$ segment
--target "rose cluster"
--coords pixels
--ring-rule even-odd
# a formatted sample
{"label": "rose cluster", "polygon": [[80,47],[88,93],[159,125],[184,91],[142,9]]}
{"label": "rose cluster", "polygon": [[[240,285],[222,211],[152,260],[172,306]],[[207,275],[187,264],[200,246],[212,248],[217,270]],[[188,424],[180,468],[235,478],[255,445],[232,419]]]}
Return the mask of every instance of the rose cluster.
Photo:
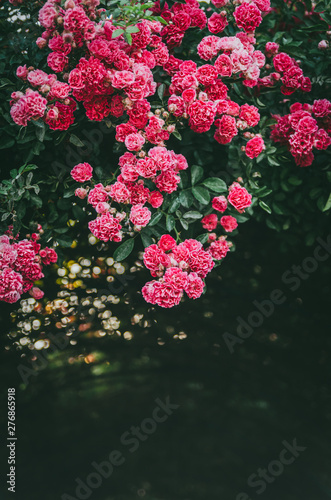
{"label": "rose cluster", "polygon": [[287,54],[283,52],[278,53],[278,44],[272,42],[266,43],[266,54],[268,57],[272,57],[272,61],[275,71],[259,80],[259,86],[267,86],[265,87],[273,86],[277,81],[281,81],[282,84],[280,88],[281,92],[286,96],[290,95],[299,89],[304,92],[310,92],[312,87],[310,78],[304,76],[303,71],[300,67],[298,62]]}
{"label": "rose cluster", "polygon": [[313,149],[324,150],[328,148],[331,143],[331,102],[326,99],[314,100],[313,105],[308,104],[294,103],[290,108],[290,114],[282,116],[277,115],[273,117],[278,120],[271,133],[271,137],[273,141],[278,142],[287,146],[295,161],[298,166],[303,167],[310,166],[314,159]]}
{"label": "rose cluster", "polygon": [[[229,193],[227,198],[223,195],[212,198],[212,207],[214,210],[223,214],[229,207],[228,203],[234,207],[239,213],[243,213],[245,209],[251,205],[252,201],[252,197],[245,188],[241,186],[238,182],[234,182],[228,189]],[[236,218],[230,215],[223,215],[219,222],[217,214],[211,213],[213,214],[206,215],[201,221],[203,228],[209,231],[215,230],[219,223],[227,233],[235,230],[238,226]]]}
{"label": "rose cluster", "polygon": [[[130,152],[127,152],[119,158],[120,173],[114,183],[105,186],[101,183],[91,186],[77,188],[74,194],[81,199],[87,198],[88,203],[97,211],[98,217],[89,223],[89,228],[94,236],[103,241],[113,241],[118,242],[122,240],[122,222],[128,225],[132,222],[134,230],[138,231],[149,223],[152,213],[144,204],[148,203],[154,208],[160,207],[163,202],[162,192],[171,193],[176,190],[180,179],[178,172],[189,167],[184,156],[160,146],[155,146],[149,150],[148,154],[137,156]],[[87,163],[81,163],[72,168],[71,175],[74,180],[81,183],[91,180],[93,172],[92,166]],[[147,179],[155,184],[156,189],[150,190],[144,183],[144,179]]]}
{"label": "rose cluster", "polygon": [[194,239],[188,239],[177,245],[175,240],[169,235],[163,235],[157,244],[151,245],[145,249],[144,256],[144,263],[146,268],[150,270],[152,276],[159,279],[146,283],[142,290],[143,297],[148,303],[155,304],[165,308],[170,308],[179,304],[185,292],[189,298],[197,299],[202,295],[205,285],[203,280],[214,267],[214,262],[210,253],[204,250],[202,244],[198,241]]}
{"label": "rose cluster", "polygon": [[23,80],[28,82],[33,88],[27,88],[25,92],[13,92],[11,96],[11,116],[15,123],[21,126],[27,126],[28,121],[42,119],[54,130],[64,130],[68,129],[70,125],[74,123],[74,112],[76,108],[76,103],[69,95],[71,91],[69,85],[58,80],[56,74],[48,74],[41,70],[30,67],[28,68],[24,65],[17,68],[17,76]]}
{"label": "rose cluster", "polygon": [[48,265],[57,261],[57,255],[54,249],[46,247],[41,250],[41,245],[37,242],[40,237],[39,233],[33,233],[29,239],[18,240],[18,235],[14,238],[9,228],[7,234],[0,236],[0,300],[10,303],[17,302],[23,293],[29,291],[32,296],[38,300],[43,297],[43,293],[40,289],[33,286],[35,281],[40,280],[44,275],[42,271],[43,265]]}

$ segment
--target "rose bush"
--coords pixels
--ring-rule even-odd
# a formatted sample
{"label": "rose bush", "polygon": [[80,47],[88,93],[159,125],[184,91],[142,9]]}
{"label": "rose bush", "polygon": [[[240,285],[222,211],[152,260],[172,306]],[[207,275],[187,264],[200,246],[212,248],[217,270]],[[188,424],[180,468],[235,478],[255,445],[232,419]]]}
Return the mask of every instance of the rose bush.
{"label": "rose bush", "polygon": [[[306,190],[315,189],[318,199],[317,207],[306,206],[306,212],[319,218],[308,234],[310,242],[317,226],[324,223],[324,217],[316,215],[316,208],[327,213],[331,206],[324,180],[329,164],[324,164],[330,142],[330,101],[313,92],[311,56],[323,68],[327,67],[327,43],[321,44],[319,39],[328,29],[329,16],[321,10],[317,12],[307,2],[305,11],[296,5],[255,1],[205,3],[194,0],[178,3],[101,2],[97,0],[48,0],[42,4],[24,1],[2,6],[1,13],[6,19],[15,14],[14,6],[28,19],[29,27],[23,37],[11,26],[11,33],[24,43],[31,43],[31,51],[15,50],[16,81],[12,74],[15,65],[11,63],[3,83],[7,97],[10,90],[10,108],[5,108],[2,119],[11,124],[9,137],[0,145],[11,148],[18,142],[17,161],[25,155],[25,166],[11,171],[12,180],[2,184],[4,232],[10,221],[14,232],[27,229],[30,213],[25,210],[30,204],[35,209],[34,220],[43,224],[45,242],[53,242],[57,249],[70,245],[87,226],[94,237],[110,247],[115,259],[124,260],[140,242],[145,247],[144,262],[158,280],[147,283],[142,294],[149,303],[170,307],[179,303],[185,291],[189,298],[198,298],[204,290],[204,278],[234,247],[226,238],[252,215],[259,219],[268,212],[267,224],[274,229],[285,229],[305,215],[292,204],[298,205]],[[60,163],[59,143],[78,147],[67,164]],[[313,164],[313,147],[322,160],[318,173],[295,169]],[[315,44],[308,54],[300,56],[307,32]],[[164,251],[159,244],[169,232],[175,245]],[[285,34],[292,22],[296,27],[297,41]],[[39,169],[27,163],[40,154]],[[86,136],[91,150],[85,154]],[[50,169],[41,168],[44,162],[52,164]],[[104,124],[102,129],[94,129],[100,123]]]}

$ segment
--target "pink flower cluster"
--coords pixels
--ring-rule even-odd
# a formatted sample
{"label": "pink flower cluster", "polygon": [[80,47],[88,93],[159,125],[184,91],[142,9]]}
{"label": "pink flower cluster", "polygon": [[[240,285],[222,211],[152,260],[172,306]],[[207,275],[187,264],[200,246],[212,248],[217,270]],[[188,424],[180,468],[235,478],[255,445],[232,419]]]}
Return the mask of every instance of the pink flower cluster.
{"label": "pink flower cluster", "polygon": [[[180,65],[179,70],[173,77],[169,90],[172,94],[168,101],[168,109],[175,117],[188,117],[191,129],[198,133],[207,132],[214,123],[217,128],[214,137],[220,144],[227,144],[238,134],[238,130],[244,130],[249,127],[255,127],[259,121],[260,117],[257,107],[246,104],[241,106],[228,98],[227,94],[228,88],[218,76],[219,72],[212,65],[208,64],[199,67],[192,61],[185,61]],[[221,55],[214,63],[220,62]],[[228,59],[228,56],[223,56]]]}
{"label": "pink flower cluster", "polygon": [[198,299],[203,292],[205,284],[203,280],[214,267],[214,262],[211,254],[204,250],[201,243],[193,239],[189,239],[177,245],[175,240],[169,235],[163,235],[157,244],[153,244],[146,248],[144,254],[144,264],[150,271],[152,276],[159,279],[148,282],[143,288],[142,293],[144,298],[148,303],[155,304],[165,308],[170,308],[180,303],[185,291],[189,298]]}
{"label": "pink flower cluster", "polygon": [[[212,213],[205,216],[201,221],[203,228],[210,232],[208,236],[208,241],[210,245],[207,251],[211,254],[214,259],[219,260],[223,259],[233,244],[227,241],[226,236],[217,237],[216,233],[211,233],[217,228],[218,224],[221,226],[226,233],[232,232],[239,226],[236,218],[230,215],[223,215],[218,221],[218,214]],[[223,213],[229,208],[229,204],[233,206],[239,213],[243,213],[245,209],[251,205],[252,197],[245,188],[241,186],[238,182],[234,182],[229,188],[229,193],[227,198],[223,195],[213,198],[212,203],[212,207],[215,211]]]}
{"label": "pink flower cluster", "polygon": [[236,218],[232,216],[225,216],[221,217],[220,221],[218,221],[218,216],[215,214],[209,214],[204,217],[201,221],[202,225],[203,228],[209,230],[207,231],[211,231],[215,230],[219,222],[223,229],[227,232],[231,232],[235,230],[238,226],[238,224]]}
{"label": "pink flower cluster", "polygon": [[273,64],[276,71],[282,75],[281,78],[282,83],[281,92],[285,95],[291,95],[295,90],[300,89],[305,92],[310,92],[311,88],[311,82],[308,77],[304,77],[302,69],[299,66],[296,61],[287,54],[282,52],[274,56],[273,60]]}
{"label": "pink flower cluster", "polygon": [[55,74],[48,74],[38,69],[28,68],[24,65],[17,68],[17,76],[32,86],[33,88],[27,88],[24,95],[22,92],[13,92],[11,96],[11,116],[15,123],[21,126],[27,126],[28,121],[42,119],[54,130],[67,130],[74,121],[74,112],[76,108],[76,103],[69,95],[71,91],[69,85],[58,80]]}
{"label": "pink flower cluster", "polygon": [[331,143],[331,102],[326,99],[314,100],[313,105],[308,104],[294,103],[290,108],[290,114],[282,116],[276,115],[277,124],[273,128],[271,135],[273,141],[278,142],[287,146],[295,161],[298,166],[303,167],[310,166],[314,159],[313,149],[324,150],[328,148]]}
{"label": "pink flower cluster", "polygon": [[239,213],[243,213],[245,208],[247,208],[251,205],[252,195],[242,186],[238,182],[234,182],[228,189],[229,193],[227,198],[223,196],[214,197],[212,201],[212,206],[214,210],[224,213],[228,206],[228,201]]}
{"label": "pink flower cluster", "polygon": [[[133,223],[135,231],[139,231],[149,223],[152,214],[150,210],[144,206],[147,202],[154,208],[160,207],[163,202],[162,192],[171,193],[176,190],[180,181],[179,172],[189,167],[184,156],[160,146],[155,146],[149,150],[148,154],[141,154],[137,156],[131,152],[127,152],[120,157],[119,163],[121,173],[113,184],[105,186],[100,182],[93,187],[77,188],[74,194],[82,200],[88,196],[87,200],[99,214],[97,218],[89,223],[89,228],[94,235],[103,241],[121,241],[122,235],[120,221],[126,224]],[[81,183],[88,181],[92,178],[93,168],[87,163],[81,163],[72,168],[71,175],[74,180]],[[152,191],[144,185],[144,179],[151,181],[155,184],[156,189]],[[131,204],[131,211],[121,211]],[[114,208],[113,203],[125,206],[120,208]]]}
{"label": "pink flower cluster", "polygon": [[54,249],[47,247],[41,250],[41,246],[37,241],[40,236],[36,233],[32,234],[30,240],[27,239],[16,241],[9,230],[7,234],[0,236],[0,300],[10,303],[17,302],[23,293],[32,290],[31,295],[42,299],[43,293],[38,289],[33,287],[34,283],[44,277],[42,270],[42,265],[48,265],[57,261],[57,255]]}
{"label": "pink flower cluster", "polygon": [[300,67],[298,62],[287,54],[283,52],[278,53],[279,45],[273,42],[267,42],[265,50],[267,57],[273,57],[272,61],[275,71],[266,76],[259,78],[258,85],[261,87],[269,87],[274,86],[277,81],[281,81],[282,84],[280,90],[285,96],[290,95],[299,89],[304,92],[311,92],[311,82],[309,78],[304,76],[303,71]]}

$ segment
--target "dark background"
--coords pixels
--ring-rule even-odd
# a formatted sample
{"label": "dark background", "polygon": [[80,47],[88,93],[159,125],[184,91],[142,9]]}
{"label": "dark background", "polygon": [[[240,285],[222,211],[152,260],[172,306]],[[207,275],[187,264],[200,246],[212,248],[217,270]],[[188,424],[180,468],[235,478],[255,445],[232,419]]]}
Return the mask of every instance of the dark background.
{"label": "dark background", "polygon": [[[3,387],[2,416],[6,413],[6,390],[9,385],[17,388],[17,495],[5,492],[3,497],[24,500],[57,500],[66,492],[75,498],[76,476],[84,480],[93,470],[91,463],[105,461],[112,450],[119,449],[126,461],[88,497],[97,500],[130,500],[142,498],[149,500],[234,500],[241,491],[248,493],[251,499],[280,500],[325,500],[331,497],[330,464],[330,330],[329,321],[330,287],[330,263],[327,259],[293,292],[282,280],[283,273],[312,255],[316,246],[282,250],[282,237],[258,224],[248,223],[242,226],[236,249],[207,281],[207,294],[199,301],[188,300],[173,310],[147,309],[138,291],[149,276],[142,271],[120,295],[121,303],[111,305],[112,314],[120,320],[120,331],[130,330],[134,336],[130,342],[114,335],[95,340],[86,332],[77,336],[77,344],[49,357],[49,364],[35,376],[31,376],[27,388],[18,377],[17,367],[23,360],[5,333],[15,330],[15,324],[5,324],[14,306],[3,307],[3,344],[1,364]],[[234,354],[230,353],[222,337],[224,332],[236,333],[238,315],[245,319],[256,308],[251,302],[267,299],[275,288],[282,289],[287,300],[241,344],[234,347]],[[134,453],[120,443],[121,434],[151,415],[157,398],[164,400],[166,396],[180,407],[144,441]],[[291,444],[296,437],[299,446],[307,448],[259,495],[247,483],[248,477],[278,458],[285,439]],[[86,355],[99,352],[94,362],[69,364],[69,358],[81,354]],[[150,325],[130,325],[134,313],[142,313]],[[57,291],[54,274],[46,283],[50,298]],[[6,434],[5,418],[1,427],[2,440]],[[184,331],[186,338],[173,337]],[[86,253],[92,256],[93,250],[86,248]],[[101,277],[97,286],[102,287]]]}

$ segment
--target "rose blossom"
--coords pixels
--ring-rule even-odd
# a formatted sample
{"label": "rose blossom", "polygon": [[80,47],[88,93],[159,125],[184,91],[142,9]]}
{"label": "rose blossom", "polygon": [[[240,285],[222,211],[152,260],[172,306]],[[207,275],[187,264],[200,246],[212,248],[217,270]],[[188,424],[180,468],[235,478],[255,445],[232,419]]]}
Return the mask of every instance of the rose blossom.
{"label": "rose blossom", "polygon": [[208,250],[212,257],[217,260],[222,260],[227,254],[229,250],[229,246],[224,236],[220,238],[216,241],[212,242]]}
{"label": "rose blossom", "polygon": [[121,241],[121,236],[120,232],[121,226],[116,218],[113,217],[108,211],[99,216],[96,219],[89,222],[88,226],[92,234],[97,238],[105,242],[113,240],[116,241]]}
{"label": "rose blossom", "polygon": [[147,225],[150,220],[151,216],[151,213],[149,209],[141,204],[137,204],[133,206],[132,207],[130,213],[130,220],[134,225],[143,227]]}
{"label": "rose blossom", "polygon": [[163,201],[163,195],[158,191],[152,191],[150,194],[149,198],[148,200],[152,207],[154,208],[158,208],[162,205]]}
{"label": "rose blossom", "polygon": [[90,192],[88,198],[88,203],[89,203],[94,207],[100,202],[107,202],[109,198],[109,194],[101,183],[98,183]]}
{"label": "rose blossom", "polygon": [[208,21],[208,30],[214,35],[215,35],[222,32],[228,24],[227,20],[226,15],[219,14],[215,12],[211,15],[211,16]]}
{"label": "rose blossom", "polygon": [[215,214],[209,214],[211,215],[206,215],[201,221],[203,228],[209,230],[207,231],[211,231],[213,230],[217,227],[218,219],[217,215]]}
{"label": "rose blossom", "polygon": [[262,137],[258,135],[248,141],[246,145],[245,152],[248,157],[252,159],[258,157],[261,152],[265,149],[264,141],[263,141]]}
{"label": "rose blossom", "polygon": [[164,251],[155,244],[153,244],[146,248],[145,249],[143,258],[145,267],[150,270],[153,277],[157,276],[157,272],[162,271],[170,265],[170,256],[166,255]]}
{"label": "rose blossom", "polygon": [[185,288],[187,284],[188,274],[187,272],[183,271],[177,267],[171,267],[166,270],[166,271],[164,275],[164,281],[169,284],[173,286],[173,288],[177,291],[181,291]]}
{"label": "rose blossom", "polygon": [[128,203],[130,199],[130,193],[128,189],[124,183],[118,181],[111,185],[110,190],[110,195],[113,200],[118,203]]}
{"label": "rose blossom", "polygon": [[145,141],[144,137],[141,134],[137,133],[131,133],[125,137],[125,141],[124,141],[126,146],[129,151],[137,151],[141,150],[142,146],[144,145]]}
{"label": "rose blossom", "polygon": [[238,226],[237,220],[232,216],[224,216],[220,219],[220,223],[226,232],[231,232],[237,228]]}
{"label": "rose blossom", "polygon": [[227,204],[228,206],[227,200],[225,196],[217,196],[219,197],[214,197],[212,201],[212,205],[213,209],[218,211],[222,213],[227,209]]}
{"label": "rose blossom", "polygon": [[35,300],[41,300],[43,298],[44,294],[44,292],[40,289],[37,287],[32,287],[29,293]]}
{"label": "rose blossom", "polygon": [[22,275],[8,267],[7,267],[0,272],[0,300],[10,303],[13,303],[19,300],[20,297],[23,292],[23,280]]}
{"label": "rose blossom", "polygon": [[243,213],[245,208],[249,207],[251,205],[252,195],[248,193],[248,191],[238,183],[234,182],[229,188],[229,194],[227,198],[230,204],[234,206],[234,207],[239,213]]}
{"label": "rose blossom", "polygon": [[255,4],[251,4],[245,1],[241,5],[237,6],[234,12],[234,16],[238,27],[243,29],[248,33],[254,32],[259,25],[262,21],[260,10],[256,6]]}
{"label": "rose blossom", "polygon": [[89,164],[85,162],[84,163],[80,163],[75,166],[71,171],[70,174],[75,181],[82,183],[91,179],[93,174],[93,169],[90,164]]}
{"label": "rose blossom", "polygon": [[195,299],[199,298],[202,294],[204,289],[204,283],[202,279],[195,272],[191,272],[188,277],[187,282],[187,283],[184,289],[187,294],[189,298]]}
{"label": "rose blossom", "polygon": [[176,243],[175,239],[168,234],[164,234],[166,235],[162,235],[158,243],[158,246],[165,252],[173,249],[176,247]]}

